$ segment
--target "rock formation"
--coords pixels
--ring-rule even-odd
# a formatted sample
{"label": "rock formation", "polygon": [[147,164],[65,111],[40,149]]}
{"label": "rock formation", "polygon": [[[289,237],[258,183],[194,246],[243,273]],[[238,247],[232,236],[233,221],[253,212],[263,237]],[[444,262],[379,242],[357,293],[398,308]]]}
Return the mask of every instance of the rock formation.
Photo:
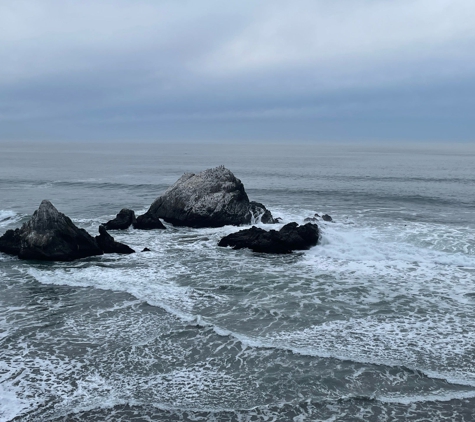
{"label": "rock formation", "polygon": [[280,254],[285,254],[290,253],[294,250],[306,250],[318,243],[319,235],[318,225],[310,223],[300,226],[294,222],[282,227],[280,231],[272,230],[268,231],[255,227],[237,232],[224,237],[220,241],[217,245],[223,247],[230,246],[236,249],[248,248],[256,252]]}
{"label": "rock formation", "polygon": [[145,214],[137,217],[136,222],[132,225],[136,229],[144,230],[161,229],[166,229],[166,228],[160,220],[159,218],[154,215],[148,213],[148,212]]}
{"label": "rock formation", "polygon": [[60,261],[69,261],[80,258],[104,254],[94,239],[83,229],[76,227],[68,217],[61,213],[48,201],[44,200],[33,214],[32,218],[19,229],[7,231],[0,239],[0,252],[16,255],[21,259]]}
{"label": "rock formation", "polygon": [[266,209],[266,207],[262,204],[254,201],[250,201],[250,210],[252,217],[251,217],[255,222],[259,222],[259,221],[265,224],[272,224],[276,223],[270,211]]}
{"label": "rock formation", "polygon": [[103,225],[99,226],[99,231],[100,235],[95,237],[97,243],[104,253],[130,254],[135,252],[133,249],[126,245],[115,241],[113,237],[108,233]]}
{"label": "rock formation", "polygon": [[136,222],[136,219],[134,211],[129,209],[124,208],[119,212],[113,220],[111,220],[104,224],[105,230],[124,230],[128,228]]}
{"label": "rock formation", "polygon": [[161,219],[178,226],[201,227],[220,227],[226,225],[250,224],[253,216],[259,216],[269,222],[274,222],[270,213],[262,204],[250,202],[241,181],[234,176],[232,172],[221,166],[216,168],[209,169],[197,174],[185,174],[161,196],[153,202],[148,211],[144,215],[137,218],[135,228],[142,229],[157,228],[153,226]]}
{"label": "rock formation", "polygon": [[322,215],[322,218],[324,221],[331,222],[333,221],[331,216],[327,214],[323,214],[325,215]]}

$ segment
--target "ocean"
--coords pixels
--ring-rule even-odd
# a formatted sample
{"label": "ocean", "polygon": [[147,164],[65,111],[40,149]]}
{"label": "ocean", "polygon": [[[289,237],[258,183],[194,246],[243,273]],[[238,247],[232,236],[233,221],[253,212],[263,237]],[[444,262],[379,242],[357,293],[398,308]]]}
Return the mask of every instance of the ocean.
{"label": "ocean", "polygon": [[239,229],[235,227],[194,229],[167,225],[167,230],[111,232],[112,236],[139,251],[146,247],[152,251],[124,256],[110,254],[67,263],[27,262],[0,253],[0,421],[372,421],[473,421],[475,415],[475,147],[471,145],[325,144],[253,144],[157,143],[153,144],[1,143],[0,148],[0,234],[27,221],[45,198],[94,236],[99,226],[127,206],[139,214],[184,173],[224,165],[241,179],[251,200],[264,203],[284,224],[327,212],[334,222],[319,221],[321,242],[308,251],[276,256],[217,247],[220,238]]}

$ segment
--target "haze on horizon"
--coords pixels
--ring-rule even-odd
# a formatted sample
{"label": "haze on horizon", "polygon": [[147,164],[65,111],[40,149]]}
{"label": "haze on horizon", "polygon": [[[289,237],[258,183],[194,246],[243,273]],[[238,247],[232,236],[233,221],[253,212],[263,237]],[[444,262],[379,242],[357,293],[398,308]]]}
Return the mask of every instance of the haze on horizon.
{"label": "haze on horizon", "polygon": [[214,0],[192,1],[112,0],[104,1],[0,0],[0,141],[68,140],[207,141],[410,141],[469,142],[475,140],[475,2],[468,0],[325,0],[219,2]]}

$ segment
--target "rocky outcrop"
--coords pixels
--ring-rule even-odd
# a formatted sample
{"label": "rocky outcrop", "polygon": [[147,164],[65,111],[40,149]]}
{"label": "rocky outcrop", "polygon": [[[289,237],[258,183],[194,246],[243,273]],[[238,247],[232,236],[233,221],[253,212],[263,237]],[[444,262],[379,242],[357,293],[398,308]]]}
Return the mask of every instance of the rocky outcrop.
{"label": "rocky outcrop", "polygon": [[98,245],[102,250],[105,253],[130,254],[136,252],[127,245],[115,241],[113,237],[108,233],[103,225],[99,226],[99,231],[100,235],[95,237],[95,239]]}
{"label": "rocky outcrop", "polygon": [[250,201],[249,206],[250,204],[250,211],[252,216],[251,219],[256,222],[260,222],[266,224],[273,224],[277,222],[273,217],[270,211],[266,209],[266,207],[262,204],[254,201]]}
{"label": "rocky outcrop", "polygon": [[144,230],[161,229],[166,229],[166,228],[160,220],[159,218],[152,214],[148,213],[145,214],[137,217],[136,222],[132,225],[136,229]]}
{"label": "rocky outcrop", "polygon": [[248,248],[256,252],[280,254],[288,254],[295,250],[307,250],[318,243],[319,235],[318,225],[310,223],[300,226],[294,222],[282,227],[280,231],[272,230],[268,231],[255,227],[237,232],[229,235],[222,238],[218,245],[223,247],[230,246],[236,249]]}
{"label": "rocky outcrop", "polygon": [[136,219],[134,211],[129,209],[124,208],[119,212],[113,220],[111,220],[104,224],[105,230],[124,230],[128,228],[132,225],[136,223]]}
{"label": "rocky outcrop", "polygon": [[161,219],[178,226],[199,227],[220,227],[226,225],[250,224],[253,216],[258,214],[267,221],[273,221],[272,217],[262,204],[251,203],[244,189],[242,182],[234,176],[232,172],[221,166],[216,168],[206,170],[197,174],[185,174],[161,196],[153,202],[147,213],[137,218],[136,228],[156,228],[152,225]]}
{"label": "rocky outcrop", "polygon": [[75,259],[98,255],[102,255],[103,252],[94,239],[83,229],[78,228],[68,217],[61,213],[48,201],[44,200],[33,214],[32,218],[19,229],[7,231],[0,239],[0,251],[10,254],[17,255],[20,259],[62,261],[70,261]]}

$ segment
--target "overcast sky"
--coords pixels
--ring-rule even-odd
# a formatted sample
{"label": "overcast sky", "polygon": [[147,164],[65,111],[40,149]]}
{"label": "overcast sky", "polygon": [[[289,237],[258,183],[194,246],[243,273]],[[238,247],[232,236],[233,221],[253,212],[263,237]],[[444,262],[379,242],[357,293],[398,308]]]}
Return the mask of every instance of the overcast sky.
{"label": "overcast sky", "polygon": [[475,0],[297,0],[290,1],[134,0],[60,0],[56,1],[0,0],[0,140],[153,140],[333,141],[475,141]]}

